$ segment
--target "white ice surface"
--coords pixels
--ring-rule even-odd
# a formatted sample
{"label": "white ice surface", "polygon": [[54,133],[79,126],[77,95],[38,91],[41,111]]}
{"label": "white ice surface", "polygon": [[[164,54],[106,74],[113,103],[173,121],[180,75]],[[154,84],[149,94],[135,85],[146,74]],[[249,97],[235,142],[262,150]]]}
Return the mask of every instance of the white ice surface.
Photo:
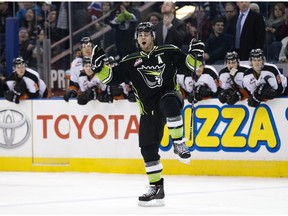
{"label": "white ice surface", "polygon": [[193,215],[275,215],[288,215],[288,178],[228,177],[196,176],[186,176],[164,175],[165,183],[165,191],[166,195],[165,200],[166,205],[163,207],[145,208],[137,206],[138,200],[138,196],[147,191],[148,180],[146,175],[98,174],[100,173],[67,173],[0,172],[0,215],[8,215],[12,214],[17,215],[45,215],[82,215],[86,214],[101,215],[109,214],[118,215],[178,215],[182,214]]}

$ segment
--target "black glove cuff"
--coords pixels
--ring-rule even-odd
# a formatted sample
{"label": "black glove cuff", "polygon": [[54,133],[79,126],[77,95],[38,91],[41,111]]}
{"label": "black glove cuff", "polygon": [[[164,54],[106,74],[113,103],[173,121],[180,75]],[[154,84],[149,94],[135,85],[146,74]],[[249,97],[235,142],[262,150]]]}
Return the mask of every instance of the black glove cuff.
{"label": "black glove cuff", "polygon": [[242,94],[238,91],[236,91],[236,93],[238,96],[239,97],[239,101],[243,100],[242,99]]}
{"label": "black glove cuff", "polygon": [[262,100],[257,96],[258,95],[253,93],[251,96],[252,96],[253,100],[260,103]]}

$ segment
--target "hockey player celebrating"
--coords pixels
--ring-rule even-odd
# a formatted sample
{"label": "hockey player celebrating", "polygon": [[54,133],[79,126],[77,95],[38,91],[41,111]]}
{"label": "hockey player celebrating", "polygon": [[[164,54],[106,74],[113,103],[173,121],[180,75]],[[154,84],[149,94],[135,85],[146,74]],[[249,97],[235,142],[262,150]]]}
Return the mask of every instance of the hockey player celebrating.
{"label": "hockey player celebrating", "polygon": [[226,103],[230,105],[232,105],[240,101],[248,98],[249,94],[249,93],[245,88],[244,90],[243,81],[244,72],[250,67],[245,65],[240,65],[240,60],[239,56],[237,52],[233,51],[234,52],[227,52],[225,58],[224,62],[225,64],[225,68],[221,69],[219,73],[219,86],[221,90],[220,90],[218,94],[218,98],[221,103]]}
{"label": "hockey player celebrating", "polygon": [[248,105],[253,107],[257,107],[261,102],[267,100],[272,99],[283,94],[287,94],[287,77],[281,74],[276,65],[265,63],[265,58],[262,49],[252,49],[250,53],[249,61],[250,61],[252,67],[245,72],[243,79],[243,83],[245,88],[247,88],[251,95],[249,96],[248,101]]}
{"label": "hockey player celebrating", "polygon": [[26,67],[26,63],[22,57],[18,57],[13,60],[13,71],[6,81],[6,84],[9,90],[4,93],[4,97],[9,101],[14,102],[19,105],[19,99],[47,98],[48,96],[48,90],[45,83],[44,82],[40,77],[38,73],[38,72]]}
{"label": "hockey player celebrating", "polygon": [[136,27],[135,38],[139,48],[139,52],[128,55],[121,60],[117,66],[112,69],[105,65],[103,60],[105,57],[104,51],[97,46],[94,47],[92,53],[92,68],[101,81],[108,85],[119,84],[127,80],[131,81],[133,90],[140,109],[139,141],[139,145],[145,164],[146,172],[148,176],[150,187],[148,192],[139,197],[139,206],[149,206],[153,205],[160,206],[164,205],[164,196],[163,178],[161,178],[161,173],[163,168],[160,161],[159,148],[163,134],[165,122],[167,125],[173,142],[174,152],[182,163],[190,163],[190,152],[183,138],[183,120],[181,115],[181,111],[183,106],[183,99],[176,81],[176,70],[191,76],[191,71],[202,63],[194,60],[197,54],[197,59],[203,58],[204,48],[204,44],[196,40],[191,41],[189,54],[185,55],[178,47],[171,45],[154,46],[155,34],[153,30],[153,25],[149,22],[143,22]]}

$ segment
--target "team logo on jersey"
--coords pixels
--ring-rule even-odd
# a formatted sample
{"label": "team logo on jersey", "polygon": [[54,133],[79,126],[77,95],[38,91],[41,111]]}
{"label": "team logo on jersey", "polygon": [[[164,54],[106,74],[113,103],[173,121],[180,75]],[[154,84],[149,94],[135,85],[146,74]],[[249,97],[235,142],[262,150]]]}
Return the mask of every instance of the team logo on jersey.
{"label": "team logo on jersey", "polygon": [[135,67],[143,62],[142,58],[139,58],[138,60],[137,58],[134,64],[134,68]]}
{"label": "team logo on jersey", "polygon": [[154,88],[162,86],[163,78],[162,76],[165,69],[165,64],[161,65],[163,66],[149,66],[145,67],[143,64],[142,67],[137,69],[141,75],[146,84],[151,88]]}
{"label": "team logo on jersey", "polygon": [[77,61],[75,65],[76,67],[81,66],[82,66],[83,62],[82,64],[82,59],[78,61]]}

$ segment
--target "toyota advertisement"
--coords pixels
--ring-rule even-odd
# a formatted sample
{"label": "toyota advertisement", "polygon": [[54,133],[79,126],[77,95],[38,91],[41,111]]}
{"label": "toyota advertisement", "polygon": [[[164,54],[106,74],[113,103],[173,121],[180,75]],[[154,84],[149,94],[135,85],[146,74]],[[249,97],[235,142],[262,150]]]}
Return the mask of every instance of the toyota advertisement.
{"label": "toyota advertisement", "polygon": [[[53,170],[92,171],[111,172],[111,170],[119,172],[127,172],[141,173],[143,169],[143,163],[138,145],[139,111],[136,103],[131,103],[125,100],[116,100],[112,103],[101,103],[97,101],[92,101],[83,106],[77,104],[77,100],[71,100],[67,103],[61,99],[50,99],[46,100],[28,100],[15,104],[1,99],[0,112],[0,163],[0,170],[33,170],[33,166],[42,167],[41,171],[53,165]],[[271,170],[278,169],[277,173],[273,171],[267,176],[288,176],[288,171],[281,168],[287,166],[288,156],[288,138],[287,133],[288,119],[287,98],[279,98],[263,103],[255,109],[247,106],[247,102],[243,101],[231,106],[221,104],[216,98],[195,103],[194,116],[191,115],[191,105],[186,101],[182,112],[184,121],[186,144],[190,149],[192,156],[191,164],[182,169],[182,174],[194,174],[202,169],[203,174],[219,173],[222,165],[222,170],[227,169],[227,163],[236,165],[235,170],[229,173],[232,174],[242,169],[246,170],[243,175],[250,175],[246,165],[250,166],[250,171],[256,168],[267,172],[267,163],[271,166]],[[160,153],[163,163],[171,163],[181,167],[186,165],[178,164],[172,148],[172,144],[167,127],[165,127],[164,135],[160,144]],[[180,173],[178,168],[169,168],[167,172]],[[210,163],[210,172],[205,166]],[[64,170],[62,166],[71,167]],[[22,165],[16,162],[23,160]],[[56,169],[57,165],[63,169]]]}

